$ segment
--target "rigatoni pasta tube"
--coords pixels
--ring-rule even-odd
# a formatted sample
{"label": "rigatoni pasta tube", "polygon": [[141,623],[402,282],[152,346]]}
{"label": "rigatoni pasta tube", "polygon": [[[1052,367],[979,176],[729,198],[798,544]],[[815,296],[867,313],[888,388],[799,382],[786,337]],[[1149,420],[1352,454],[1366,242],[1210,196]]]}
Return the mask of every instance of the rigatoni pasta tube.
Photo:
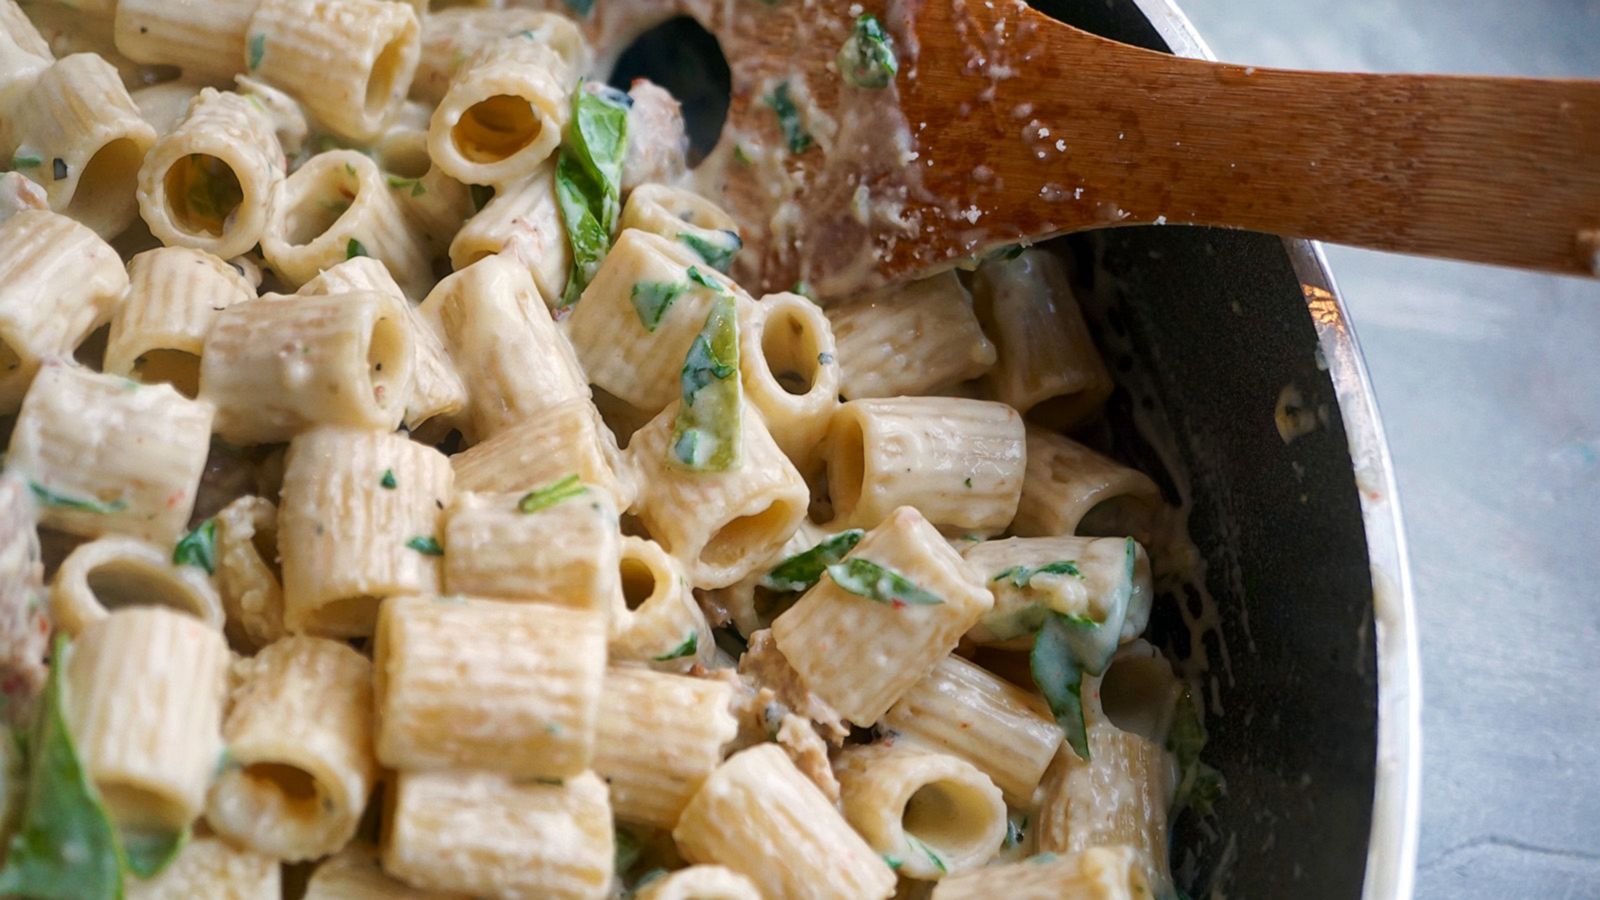
{"label": "rigatoni pasta tube", "polygon": [[149,880],[128,877],[125,882],[125,897],[129,900],[190,900],[197,897],[210,897],[222,900],[279,900],[282,896],[282,879],[279,859],[248,849],[237,847],[216,836],[194,837],[187,842],[177,856],[160,874]]}
{"label": "rigatoni pasta tube", "polygon": [[209,449],[213,410],[210,405],[184,398],[167,385],[142,386],[123,378],[53,362],[43,367],[27,396],[13,430],[6,460],[7,467],[27,479],[40,510],[40,523],[69,533],[92,537],[113,533],[133,535],[167,547],[175,543],[189,519]]}
{"label": "rigatoni pasta tube", "polygon": [[247,62],[246,31],[258,0],[117,0],[114,23],[114,40],[118,51],[131,60],[147,64],[177,66],[190,81],[224,81],[245,69]]}
{"label": "rigatoni pasta tube", "polygon": [[47,62],[54,58],[49,46],[27,15],[15,0],[0,0],[0,35],[9,40],[20,50]]}
{"label": "rigatoni pasta tube", "polygon": [[16,412],[43,358],[69,355],[94,329],[111,318],[130,282],[115,250],[91,230],[63,215],[39,209],[24,209],[0,223],[0,412]]}
{"label": "rigatoni pasta tube", "polygon": [[974,281],[975,309],[985,332],[996,342],[997,364],[984,377],[989,395],[1050,428],[1070,428],[1096,412],[1113,390],[1113,382],[1093,342],[1060,259],[1051,252],[1031,248],[1010,259],[990,259],[979,266]]}
{"label": "rigatoni pasta tube", "polygon": [[702,783],[721,762],[723,747],[735,737],[738,725],[730,708],[734,690],[726,682],[655,672],[645,669],[613,666],[606,671],[600,702],[593,769],[610,785],[612,810],[619,820],[663,829],[671,828]]}
{"label": "rigatoni pasta tube", "polygon": [[375,646],[378,757],[386,766],[400,770],[477,768],[498,771],[517,777],[568,778],[588,768],[594,752],[596,719],[605,665],[605,613],[532,603],[511,603],[478,599],[409,597],[386,600],[380,613]]}
{"label": "rigatoni pasta tube", "polygon": [[367,0],[261,0],[248,26],[246,44],[247,72],[299,97],[313,115],[333,132],[353,141],[367,141],[375,137],[405,97],[417,64],[421,34],[416,13],[406,4]]}
{"label": "rigatoni pasta tube", "polygon": [[459,271],[488,256],[502,253],[525,268],[533,278],[546,305],[553,307],[559,302],[572,264],[571,251],[556,197],[553,163],[547,163],[525,178],[496,186],[492,198],[459,228],[448,247],[452,268]]}
{"label": "rigatoni pasta tube", "polygon": [[233,306],[219,314],[206,339],[200,365],[200,396],[217,407],[216,433],[231,444],[244,445],[281,442],[318,425],[340,425],[390,431],[400,423],[409,393],[416,347],[404,301],[374,291],[330,296],[263,298]]}
{"label": "rigatoni pasta tube", "polygon": [[231,841],[288,861],[311,859],[335,852],[353,836],[379,771],[372,755],[372,663],[343,643],[320,638],[291,637],[274,643],[238,665],[238,680],[223,729],[229,752],[228,762],[211,789],[205,817],[213,829]]}
{"label": "rigatoni pasta tube", "polygon": [[1069,897],[1078,900],[1144,900],[1155,895],[1131,847],[1102,847],[1064,856],[1051,857],[1040,855],[1018,862],[985,868],[943,881],[934,890],[932,900],[991,900],[997,896],[1008,900],[1058,900]]}
{"label": "rigatoni pasta tube", "polygon": [[357,256],[327,269],[303,285],[297,293],[307,296],[377,291],[402,301],[413,339],[414,351],[411,385],[406,402],[403,421],[411,430],[437,416],[451,416],[466,404],[466,391],[454,363],[434,325],[406,300],[405,294],[383,263],[370,257]]}
{"label": "rigatoni pasta tube", "polygon": [[[731,291],[741,307],[753,301],[709,266],[693,266],[702,280],[689,278],[688,248],[650,232],[623,230],[567,320],[569,336],[590,382],[648,415],[659,411],[680,395],[679,375],[687,352],[704,325],[711,304],[718,291]],[[652,305],[639,302],[652,294],[659,299]]]}
{"label": "rigatoni pasta tube", "polygon": [[639,887],[633,895],[639,900],[761,900],[761,894],[751,880],[726,867],[713,865],[696,865],[670,872]]}
{"label": "rigatoni pasta tube", "polygon": [[1007,812],[1001,792],[985,774],[964,759],[897,742],[891,745],[881,743],[847,748],[834,760],[833,771],[839,782],[842,809],[846,818],[873,848],[891,862],[902,877],[930,881],[980,867],[996,855],[1007,832]]}
{"label": "rigatoni pasta tube", "polygon": [[964,558],[981,575],[996,599],[995,606],[968,635],[977,643],[998,644],[1021,640],[1019,647],[1031,645],[1030,636],[1050,612],[1105,622],[1111,614],[1119,617],[1120,641],[1131,640],[1145,630],[1153,598],[1149,558],[1142,546],[1128,538],[1053,537],[1049,538],[1016,538],[979,542],[965,549]]}
{"label": "rigatoni pasta tube", "polygon": [[1042,802],[1037,821],[1038,847],[1043,852],[1070,853],[1093,847],[1125,845],[1131,847],[1140,866],[1154,885],[1170,884],[1168,870],[1168,811],[1172,800],[1176,774],[1171,756],[1158,744],[1101,720],[1088,725],[1089,762],[1080,758],[1069,748],[1062,748],[1041,786]]}
{"label": "rigatoni pasta tube", "polygon": [[412,85],[412,95],[430,105],[437,104],[444,96],[457,72],[471,60],[480,49],[510,35],[517,35],[544,45],[562,59],[568,72],[583,72],[587,67],[588,49],[573,20],[558,14],[517,7],[502,9],[469,8],[457,6],[430,12],[425,18],[418,66]]}
{"label": "rigatoni pasta tube", "polygon": [[1027,468],[1012,532],[1023,537],[1081,534],[1134,535],[1144,541],[1151,529],[1152,519],[1161,502],[1160,490],[1148,476],[1060,435],[1030,425],[1026,436]]}
{"label": "rigatoni pasta tube", "polygon": [[680,564],[654,542],[630,535],[622,539],[620,562],[620,586],[625,608],[616,621],[608,650],[614,660],[637,662],[662,671],[686,672],[696,665],[709,664],[714,650],[713,635]]}
{"label": "rigatoni pasta tube", "polygon": [[323,271],[353,257],[366,255],[383,262],[408,297],[420,298],[432,282],[430,255],[424,242],[414,233],[374,161],[364,154],[350,150],[334,150],[314,156],[274,188],[270,218],[261,239],[262,251],[276,273],[291,285],[301,286]]}
{"label": "rigatoni pasta tube", "polygon": [[908,690],[954,649],[962,634],[991,606],[994,600],[975,574],[920,513],[904,506],[861,539],[841,564],[850,575],[849,590],[829,573],[771,624],[776,644],[810,690],[852,722],[863,727],[871,726]]}
{"label": "rigatoni pasta tube", "polygon": [[191,247],[225,258],[243,254],[260,242],[269,223],[269,203],[278,184],[284,177],[284,153],[274,133],[272,120],[254,101],[239,94],[204,88],[192,102],[184,118],[157,142],[139,169],[138,196],[141,214],[151,233],[168,245]]}
{"label": "rigatoni pasta tube", "polygon": [[[34,721],[35,701],[47,681],[51,618],[43,603],[43,569],[35,509],[29,488],[17,474],[0,471],[0,630],[0,697],[4,697],[5,707],[0,713],[0,722],[15,727]],[[20,754],[20,746],[11,748]]]}
{"label": "rigatoni pasta tube", "polygon": [[124,828],[176,832],[188,827],[200,813],[223,746],[220,731],[228,652],[220,632],[191,616],[158,607],[121,609],[87,627],[73,643],[65,661],[68,684],[65,719],[87,778],[95,786],[113,821]]}
{"label": "rigatoni pasta tube", "polygon": [[377,848],[358,839],[317,865],[308,882],[302,900],[470,900],[464,895],[429,891],[405,884],[382,870]]}
{"label": "rigatoni pasta tube", "polygon": [[285,465],[278,523],[278,544],[282,565],[286,628],[291,632],[346,637],[371,635],[380,600],[389,595],[438,593],[443,515],[452,497],[452,472],[447,458],[436,450],[395,434],[324,427],[301,435],[291,443]]}
{"label": "rigatoni pasta tube", "polygon": [[103,368],[108,373],[125,375],[143,383],[166,382],[189,398],[198,395],[201,359],[205,338],[219,312],[256,296],[248,282],[226,262],[202,251],[179,247],[164,247],[138,254],[128,263],[129,286],[126,299],[112,319]]}
{"label": "rigatoni pasta tube", "polygon": [[154,129],[141,117],[114,67],[96,54],[80,53],[62,58],[42,71],[24,96],[9,111],[5,141],[13,146],[12,164],[43,187],[52,209],[76,220],[106,239],[121,233],[138,213],[133,189],[142,160],[156,140]]}
{"label": "rigatoni pasta tube", "polygon": [[713,202],[691,191],[662,184],[640,184],[630,192],[619,221],[619,229],[640,229],[682,244],[704,263],[722,272],[729,271],[736,253],[743,247],[736,224],[732,217]]}
{"label": "rigatoni pasta tube", "polygon": [[835,344],[827,318],[815,303],[798,294],[781,293],[764,296],[759,302],[745,305],[746,314],[739,324],[741,379],[750,402],[760,411],[773,439],[803,474],[813,473],[822,465],[818,449],[838,402],[839,376]]}
{"label": "rigatoni pasta tube", "polygon": [[285,636],[283,597],[277,547],[277,507],[263,497],[245,496],[235,500],[214,516],[216,532],[215,578],[225,614],[225,631],[232,645],[250,650],[257,649]]}
{"label": "rigatoni pasta tube", "polygon": [[570,114],[571,80],[563,60],[530,33],[524,35],[514,32],[477,50],[456,73],[433,113],[428,134],[428,154],[445,173],[466,183],[499,184],[527,176],[557,149]]}
{"label": "rigatoni pasta tube", "polygon": [[764,896],[791,898],[858,898],[862,900],[881,900],[894,894],[895,876],[889,867],[849,825],[823,793],[795,767],[782,748],[767,743],[736,753],[716,769],[692,798],[672,831],[683,856],[694,862],[720,864],[753,880]]}
{"label": "rigatoni pasta tube", "polygon": [[573,474],[526,493],[492,494],[458,492],[447,518],[445,533],[444,589],[448,593],[517,601],[536,601],[601,613],[610,621],[622,608],[620,577],[618,512],[608,492],[584,485]]}
{"label": "rigatoni pasta tube", "polygon": [[1014,517],[1023,485],[1026,462],[1023,421],[1016,411],[1000,403],[952,398],[900,398],[851,401],[836,408],[829,426],[827,441],[828,486],[835,517],[833,527],[874,527],[900,505],[915,505],[933,524],[961,532],[987,534],[1003,531]]}
{"label": "rigatoni pasta tube", "polygon": [[211,628],[222,629],[223,612],[219,596],[202,568],[173,565],[171,551],[134,538],[106,537],[77,546],[62,562],[50,585],[51,612],[59,630],[74,636],[116,609],[137,606],[160,606],[191,615]]}
{"label": "rigatoni pasta tube", "polygon": [[685,176],[688,170],[686,158],[689,146],[681,104],[668,90],[648,80],[638,78],[629,87],[628,94],[630,101],[627,149],[622,166],[622,192],[625,197],[639,186],[650,183],[678,184]]}
{"label": "rigatoni pasta tube", "polygon": [[609,490],[619,511],[632,505],[635,497],[634,483],[615,440],[588,399],[574,398],[547,407],[538,414],[508,426],[491,437],[450,458],[460,491],[502,492],[530,491],[575,473],[586,484]]}
{"label": "rigatoni pasta tube", "polygon": [[767,432],[759,414],[746,404],[739,412],[743,459],[737,467],[722,471],[690,471],[676,464],[668,453],[679,403],[673,402],[636,435],[627,451],[640,490],[634,509],[650,534],[683,565],[694,587],[711,588],[735,584],[772,555],[804,520],[809,494],[803,479]]}
{"label": "rigatoni pasta tube", "polygon": [[457,891],[475,896],[548,898],[552,900],[600,900],[608,895],[614,860],[614,837],[606,784],[591,772],[553,784],[514,780],[496,773],[464,771],[460,772],[403,772],[392,783],[393,797],[386,812],[383,860],[385,870],[410,884],[433,890]]}
{"label": "rigatoni pasta tube", "polygon": [[840,393],[847,399],[931,394],[984,374],[996,361],[996,352],[974,316],[971,296],[953,271],[865,295],[828,310],[842,371]]}
{"label": "rigatoni pasta tube", "polygon": [[557,328],[526,269],[502,256],[483,259],[441,281],[422,303],[421,314],[436,325],[460,371],[468,396],[463,432],[470,440],[481,440],[564,401],[588,396],[584,376],[566,339]]}
{"label": "rigatoni pasta tube", "polygon": [[1029,806],[1035,790],[1062,743],[1063,735],[1042,699],[953,654],[942,659],[927,676],[910,688],[882,719],[881,726],[895,735],[896,740],[929,746],[968,761],[987,774],[1012,805]]}

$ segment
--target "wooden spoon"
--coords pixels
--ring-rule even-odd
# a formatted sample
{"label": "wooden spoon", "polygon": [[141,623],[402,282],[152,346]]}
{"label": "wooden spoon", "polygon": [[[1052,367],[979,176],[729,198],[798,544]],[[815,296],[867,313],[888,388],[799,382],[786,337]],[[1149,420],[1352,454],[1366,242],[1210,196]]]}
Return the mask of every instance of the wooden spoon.
{"label": "wooden spoon", "polygon": [[[794,0],[681,0],[667,5],[696,16],[719,40],[732,72],[733,92],[723,137],[700,172],[703,188],[718,192],[747,233],[739,275],[754,286],[781,290],[803,280],[825,295],[949,266],[1007,244],[1092,228],[1143,223],[1228,226],[1387,250],[1593,276],[1600,265],[1600,85],[1598,81],[1316,73],[1226,65],[1135,49],[1056,22],[1014,0],[878,0],[864,4]],[[862,11],[876,13],[893,36],[900,68],[890,88],[874,90],[845,84],[833,60]],[[789,152],[774,98],[782,85],[811,144]],[[616,12],[609,31],[643,30],[644,20]]]}

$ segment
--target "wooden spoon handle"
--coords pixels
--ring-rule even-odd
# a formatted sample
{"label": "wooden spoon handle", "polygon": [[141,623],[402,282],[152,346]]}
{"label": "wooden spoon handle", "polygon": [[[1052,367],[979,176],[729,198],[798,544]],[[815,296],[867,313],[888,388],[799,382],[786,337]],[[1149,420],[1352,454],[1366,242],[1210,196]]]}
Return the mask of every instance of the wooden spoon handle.
{"label": "wooden spoon handle", "polygon": [[1017,77],[997,81],[992,105],[1012,138],[987,149],[985,163],[1002,178],[1006,196],[1033,198],[1017,233],[1076,219],[1061,205],[1088,202],[1104,221],[1189,223],[1236,227],[1388,250],[1574,274],[1600,273],[1600,81],[1323,73],[1243,67],[1169,56],[1116,44],[1038,17],[1039,35],[1050,48],[1033,56]]}

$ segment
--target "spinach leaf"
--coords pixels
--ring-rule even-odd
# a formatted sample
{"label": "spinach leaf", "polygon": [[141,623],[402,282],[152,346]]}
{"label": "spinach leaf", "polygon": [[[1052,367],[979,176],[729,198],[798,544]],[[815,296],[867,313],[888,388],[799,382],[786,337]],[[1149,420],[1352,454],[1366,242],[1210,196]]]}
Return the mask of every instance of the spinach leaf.
{"label": "spinach leaf", "polygon": [[[741,416],[742,388],[738,375],[739,365],[736,301],[730,294],[720,293],[713,301],[704,326],[691,345],[680,373],[682,401],[675,420],[669,458],[683,467],[698,471],[724,471],[738,466],[741,455]],[[694,277],[698,270],[691,268],[689,276]]]}
{"label": "spinach leaf", "polygon": [[632,288],[630,298],[640,322],[648,332],[654,332],[659,326],[662,319],[675,300],[689,289],[689,285],[679,282],[648,281],[635,283]]}
{"label": "spinach leaf", "polygon": [[1036,636],[1029,660],[1032,677],[1043,695],[1058,725],[1065,733],[1067,741],[1079,757],[1087,761],[1090,756],[1081,695],[1082,673],[1068,638],[1066,617],[1055,612],[1047,615]]}
{"label": "spinach leaf", "polygon": [[1036,568],[1031,568],[1025,565],[1016,565],[1003,570],[990,580],[994,582],[1008,581],[1017,589],[1025,589],[1029,587],[1034,576],[1041,574],[1070,575],[1083,580],[1084,577],[1073,560],[1067,560],[1050,563]]}
{"label": "spinach leaf", "polygon": [[209,574],[214,574],[216,565],[216,524],[214,519],[207,519],[177,542],[172,558],[174,565],[192,565],[203,569]]}
{"label": "spinach leaf", "polygon": [[68,641],[58,634],[53,647],[48,680],[33,729],[21,825],[11,840],[4,869],[0,871],[0,894],[69,900],[123,897],[123,881],[116,832],[80,762],[65,722],[62,693]]}
{"label": "spinach leaf", "polygon": [[694,233],[686,232],[678,234],[678,240],[693,250],[709,265],[722,272],[726,273],[730,268],[734,258],[743,245],[742,240],[736,232],[729,230],[718,231],[721,240],[713,240]]}
{"label": "spinach leaf", "polygon": [[865,532],[861,529],[851,529],[827,538],[810,548],[786,558],[768,572],[760,581],[761,586],[771,590],[794,592],[804,592],[816,584],[828,566],[838,563],[859,543]]}
{"label": "spinach leaf", "polygon": [[573,110],[568,132],[559,153],[555,178],[556,193],[573,255],[573,267],[558,307],[563,308],[576,304],[608,251],[620,208],[621,171],[627,143],[628,96],[602,85],[580,84],[573,96]]}
{"label": "spinach leaf", "polygon": [[1190,808],[1202,816],[1211,815],[1215,802],[1226,792],[1222,774],[1198,758],[1208,740],[1203,723],[1203,706],[1191,691],[1185,691],[1176,708],[1174,719],[1166,741],[1166,748],[1174,754],[1179,768],[1179,779],[1175,795],[1174,809]]}
{"label": "spinach leaf", "polygon": [[519,511],[526,514],[533,513],[558,504],[566,500],[586,493],[587,488],[582,485],[579,475],[574,473],[543,487],[528,493],[522,497],[518,504]]}
{"label": "spinach leaf", "polygon": [[939,596],[916,585],[902,575],[886,567],[860,557],[854,557],[826,567],[826,571],[832,580],[847,592],[899,608],[911,605],[938,605],[944,602]]}
{"label": "spinach leaf", "polygon": [[778,84],[765,99],[766,104],[773,110],[790,152],[797,155],[805,152],[813,146],[814,140],[801,121],[799,110],[793,102],[789,83],[785,81]]}
{"label": "spinach leaf", "polygon": [[680,645],[663,654],[652,657],[653,661],[663,662],[693,656],[698,651],[698,633],[692,630]]}
{"label": "spinach leaf", "polygon": [[839,71],[848,83],[858,88],[879,89],[886,87],[892,82],[898,71],[898,63],[891,39],[877,18],[870,14],[864,14],[857,19],[851,33],[839,51],[835,61]]}

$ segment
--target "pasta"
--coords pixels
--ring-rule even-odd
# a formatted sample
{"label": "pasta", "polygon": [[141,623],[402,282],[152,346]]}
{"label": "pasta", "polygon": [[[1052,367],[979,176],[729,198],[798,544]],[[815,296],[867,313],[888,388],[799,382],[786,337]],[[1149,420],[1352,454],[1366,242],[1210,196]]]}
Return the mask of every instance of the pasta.
{"label": "pasta", "polygon": [[[0,415],[14,417],[0,474],[0,729],[33,735],[26,753],[0,733],[0,776],[26,788],[0,804],[0,892],[9,896],[278,898],[560,898],[698,900],[1167,896],[1175,893],[1167,830],[1182,809],[1204,817],[1226,786],[1200,759],[1206,731],[1195,691],[1141,635],[1159,603],[1153,573],[1184,565],[1181,524],[1151,476],[1101,453],[1099,417],[1113,386],[1064,260],[1035,247],[866,293],[745,279],[792,250],[774,243],[792,212],[749,222],[722,165],[775,171],[788,157],[755,134],[696,172],[680,101],[648,80],[604,88],[640,10],[484,0],[84,0],[65,6],[0,0]],[[774,92],[763,99],[784,132],[789,101],[826,150],[858,126],[826,120]],[[863,11],[849,43],[866,58],[892,52],[883,24]],[[784,191],[809,181],[803,159]]]}

